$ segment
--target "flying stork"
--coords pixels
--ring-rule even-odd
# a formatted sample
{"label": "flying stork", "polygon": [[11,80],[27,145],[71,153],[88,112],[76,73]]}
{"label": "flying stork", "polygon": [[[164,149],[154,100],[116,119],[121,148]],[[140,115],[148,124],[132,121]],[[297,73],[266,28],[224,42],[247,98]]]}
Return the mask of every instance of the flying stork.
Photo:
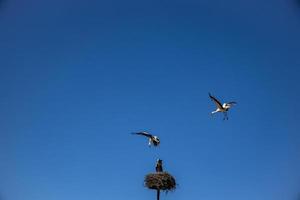
{"label": "flying stork", "polygon": [[158,137],[148,133],[144,131],[140,132],[135,132],[131,134],[133,134],[145,136],[147,137],[149,142],[148,143],[149,147],[151,147],[152,143],[155,147],[158,146],[160,143],[160,141]]}
{"label": "flying stork", "polygon": [[162,161],[161,159],[157,159],[156,168],[155,166],[156,172],[163,172]]}
{"label": "flying stork", "polygon": [[231,102],[221,104],[219,100],[218,100],[213,96],[209,93],[209,96],[214,103],[216,104],[217,108],[215,111],[211,112],[211,114],[218,113],[216,112],[220,112],[224,113],[224,117],[223,120],[227,119],[228,121],[228,117],[227,112],[233,105],[237,104],[237,103],[233,101]]}

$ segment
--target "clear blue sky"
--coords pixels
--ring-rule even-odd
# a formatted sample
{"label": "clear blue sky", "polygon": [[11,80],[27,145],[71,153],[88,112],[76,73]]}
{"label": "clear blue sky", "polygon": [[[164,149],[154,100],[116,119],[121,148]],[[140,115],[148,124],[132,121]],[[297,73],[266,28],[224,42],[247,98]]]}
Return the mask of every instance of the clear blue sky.
{"label": "clear blue sky", "polygon": [[[143,187],[144,174],[154,171],[155,160],[159,157],[164,160],[164,168],[176,177],[179,185],[175,192],[163,195],[161,199],[178,200],[295,200],[300,192],[300,135],[299,131],[300,71],[300,4],[295,0],[229,0],[141,1],[135,0],[123,1],[119,0],[103,1],[54,0],[43,1],[0,0],[0,200],[150,200],[155,199],[155,193]],[[209,114],[215,107],[208,97],[208,91],[225,101],[236,100],[239,104],[230,111],[228,121],[223,121],[220,114],[212,118]],[[161,138],[161,148],[149,149],[144,138],[128,134],[140,130],[147,130]]]}

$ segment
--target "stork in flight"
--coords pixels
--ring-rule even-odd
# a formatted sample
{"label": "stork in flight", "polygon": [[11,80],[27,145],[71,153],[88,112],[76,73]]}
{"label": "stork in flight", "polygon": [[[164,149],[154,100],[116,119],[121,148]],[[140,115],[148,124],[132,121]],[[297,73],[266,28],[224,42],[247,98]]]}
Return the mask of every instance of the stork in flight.
{"label": "stork in flight", "polygon": [[237,104],[237,103],[233,101],[231,102],[221,104],[219,100],[218,100],[213,96],[209,93],[209,96],[214,103],[216,104],[217,108],[215,111],[211,112],[211,114],[218,113],[216,112],[220,112],[224,113],[224,117],[223,120],[227,119],[228,121],[228,117],[227,113],[230,108],[234,105]]}
{"label": "stork in flight", "polygon": [[148,143],[149,147],[151,147],[152,143],[155,147],[158,146],[160,143],[160,141],[158,137],[148,133],[144,131],[140,132],[135,132],[131,134],[133,134],[145,136],[147,137],[149,142]]}

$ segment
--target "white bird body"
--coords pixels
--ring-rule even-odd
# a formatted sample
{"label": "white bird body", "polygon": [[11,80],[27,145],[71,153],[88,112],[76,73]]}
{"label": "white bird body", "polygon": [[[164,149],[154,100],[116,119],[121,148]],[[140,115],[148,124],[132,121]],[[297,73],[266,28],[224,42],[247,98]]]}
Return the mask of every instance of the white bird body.
{"label": "white bird body", "polygon": [[235,102],[230,102],[221,104],[220,101],[213,96],[209,93],[209,97],[213,100],[217,107],[218,108],[214,111],[210,113],[212,114],[216,114],[214,113],[220,112],[224,113],[224,118],[222,119],[226,120],[225,119],[229,120],[228,119],[227,113],[230,108],[237,103]]}

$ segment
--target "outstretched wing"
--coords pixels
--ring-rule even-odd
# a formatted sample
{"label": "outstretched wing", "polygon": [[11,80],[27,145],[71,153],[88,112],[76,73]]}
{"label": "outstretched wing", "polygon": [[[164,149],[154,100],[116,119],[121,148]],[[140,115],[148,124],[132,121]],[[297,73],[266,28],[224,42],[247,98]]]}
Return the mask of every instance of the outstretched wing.
{"label": "outstretched wing", "polygon": [[229,102],[226,104],[233,105],[237,104],[238,103],[234,101],[230,102]]}
{"label": "outstretched wing", "polygon": [[223,109],[223,107],[221,103],[213,96],[209,93],[209,97],[214,101],[216,105],[219,109]]}
{"label": "outstretched wing", "polygon": [[152,135],[148,133],[143,131],[144,132],[135,132],[131,134],[133,134],[147,136],[145,137],[151,138],[152,136]]}

